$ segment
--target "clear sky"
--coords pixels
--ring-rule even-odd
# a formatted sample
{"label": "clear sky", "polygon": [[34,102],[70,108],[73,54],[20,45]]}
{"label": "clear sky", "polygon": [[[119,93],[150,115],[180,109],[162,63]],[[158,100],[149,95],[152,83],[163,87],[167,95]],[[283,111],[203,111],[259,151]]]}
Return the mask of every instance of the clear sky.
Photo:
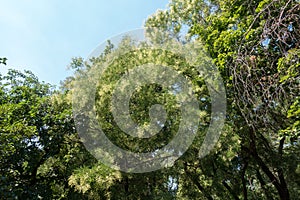
{"label": "clear sky", "polygon": [[7,67],[0,66],[0,72],[3,73],[9,68],[20,69],[18,70],[29,69],[41,79],[39,80],[58,85],[61,80],[72,73],[65,69],[70,62],[72,57],[80,56],[84,58],[91,54],[92,50],[112,36],[134,29],[142,27],[146,18],[158,9],[165,9],[169,0],[0,0],[0,57],[4,57],[8,58]]}

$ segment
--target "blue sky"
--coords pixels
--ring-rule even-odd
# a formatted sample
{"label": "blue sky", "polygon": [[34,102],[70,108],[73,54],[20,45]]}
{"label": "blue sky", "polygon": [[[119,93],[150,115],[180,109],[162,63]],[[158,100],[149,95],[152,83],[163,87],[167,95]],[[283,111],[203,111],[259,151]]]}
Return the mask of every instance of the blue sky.
{"label": "blue sky", "polygon": [[64,0],[0,0],[0,57],[8,57],[7,67],[0,66],[0,73],[5,73],[8,68],[12,68],[21,70],[28,69],[38,76],[40,80],[58,85],[66,76],[71,75],[71,72],[66,70],[66,66],[70,63],[72,57],[80,56],[84,58],[88,56],[97,46],[113,36],[123,32],[142,27],[146,18],[158,9],[165,9],[169,0]]}

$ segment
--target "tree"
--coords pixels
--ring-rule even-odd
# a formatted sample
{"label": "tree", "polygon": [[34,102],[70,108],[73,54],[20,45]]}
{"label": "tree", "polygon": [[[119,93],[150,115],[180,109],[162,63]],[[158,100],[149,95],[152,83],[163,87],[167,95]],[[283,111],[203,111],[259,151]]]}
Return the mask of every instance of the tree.
{"label": "tree", "polygon": [[[191,66],[184,62],[180,56],[166,50],[159,49],[153,50],[145,44],[135,44],[131,38],[124,38],[118,48],[114,49],[110,46],[108,51],[97,58],[92,59],[92,66],[88,66],[84,69],[77,71],[75,85],[80,87],[71,90],[71,95],[78,95],[79,105],[84,108],[89,107],[86,92],[86,84],[97,85],[96,99],[97,117],[102,129],[106,134],[108,138],[123,149],[127,149],[133,152],[151,152],[156,150],[165,145],[176,134],[180,121],[180,115],[179,107],[174,98],[175,95],[158,84],[147,84],[140,87],[132,94],[129,104],[132,119],[140,126],[146,125],[150,123],[149,114],[152,105],[159,104],[163,104],[168,114],[164,127],[158,134],[151,138],[145,139],[129,136],[123,132],[115,121],[112,112],[111,100],[113,92],[120,79],[135,67],[150,63],[154,63],[155,65],[172,66],[178,69],[181,74],[192,77],[194,83],[197,99],[201,94],[204,100],[208,91],[204,83],[203,78],[199,77],[199,73]],[[69,181],[76,189],[93,196],[96,199],[100,193],[103,197],[115,199],[137,199],[141,198],[154,199],[170,199],[175,198],[176,194],[176,182],[177,175],[173,169],[165,169],[145,174],[127,174],[112,170],[108,170],[107,167],[98,164],[90,169],[82,168],[70,177]],[[96,67],[106,64],[108,57],[117,57],[109,65],[109,69],[103,74],[101,79],[97,79],[95,84],[87,75],[99,76],[95,70],[100,70]],[[89,117],[89,111],[82,110],[77,117],[83,117],[87,120],[80,120],[78,123],[82,124],[82,130],[86,127],[94,129],[94,125],[88,121],[94,122]],[[208,98],[200,105],[203,110],[202,117],[203,115],[202,123],[207,125],[210,118],[206,116],[206,112],[209,108]],[[121,85],[119,94],[129,90],[125,83]],[[181,82],[176,82],[174,88],[177,83],[178,91],[171,91],[174,93],[180,93]],[[120,51],[124,51],[126,49],[125,54],[118,56]],[[99,137],[95,137],[90,141],[99,140]],[[99,147],[96,151],[104,154]],[[87,177],[95,177],[97,173],[100,179]],[[151,78],[151,72],[146,75]],[[198,140],[204,140],[199,135]],[[161,159],[162,164],[167,159]],[[148,162],[149,168],[153,162]],[[84,81],[79,81],[83,76]],[[103,185],[103,181],[109,182]],[[128,165],[132,163],[128,160]],[[85,121],[89,124],[83,124]],[[161,74],[166,73],[164,70]]]}
{"label": "tree", "polygon": [[68,186],[67,181],[74,168],[87,164],[86,160],[91,161],[91,156],[86,152],[75,131],[70,103],[68,103],[63,95],[53,90],[51,85],[39,82],[37,77],[33,75],[30,71],[21,72],[14,70],[9,70],[6,76],[0,76],[0,152],[0,169],[1,173],[0,188],[1,198],[10,199],[14,198],[29,199],[35,199],[51,197],[58,199],[75,196],[82,196]]}
{"label": "tree", "polygon": [[[212,151],[203,158],[199,157],[205,132],[211,120],[211,99],[204,79],[194,67],[176,53],[161,49],[147,48],[147,44],[135,44],[131,38],[124,38],[117,48],[110,41],[103,54],[83,66],[83,58],[73,58],[70,67],[76,71],[76,75],[68,78],[63,82],[59,91],[53,90],[49,84],[41,83],[29,70],[22,73],[11,69],[6,76],[0,76],[0,197],[8,199],[16,198],[89,199],[276,199],[297,199],[299,195],[300,177],[300,139],[300,114],[299,43],[300,36],[299,15],[300,6],[297,0],[210,0],[172,0],[167,10],[157,12],[146,21],[146,27],[158,27],[183,44],[194,40],[202,43],[220,72],[226,86],[228,109],[222,135]],[[89,112],[84,111],[73,115],[71,105],[71,99],[80,96],[80,101],[76,105],[89,107],[89,98],[82,94],[81,88],[89,88],[92,83],[96,86],[95,103],[97,119],[109,139],[122,148],[135,152],[149,152],[159,149],[169,142],[176,133],[180,120],[180,110],[175,97],[180,88],[175,86],[171,93],[159,84],[147,84],[134,91],[129,102],[130,116],[135,123],[141,126],[151,124],[151,109],[161,109],[152,105],[161,104],[166,108],[166,120],[165,125],[158,134],[148,139],[134,137],[123,132],[115,120],[110,103],[114,90],[119,80],[135,67],[148,63],[170,66],[189,79],[198,101],[200,110],[199,117],[201,126],[195,131],[196,136],[192,145],[173,165],[153,172],[138,174],[121,172],[110,168],[99,162],[85,148],[75,129],[74,119],[81,117],[87,120],[78,127],[83,128],[94,128],[93,123],[89,118]],[[109,70],[94,82],[77,82],[88,75],[98,75],[96,66],[105,64],[109,61]],[[122,93],[129,90],[125,83],[118,91]],[[163,36],[152,38],[152,42],[162,42]],[[201,50],[196,57],[207,58]],[[165,166],[166,159],[161,159],[161,165]],[[211,80],[214,74],[206,74]],[[5,60],[1,59],[0,63],[5,64]],[[115,159],[108,155],[106,159]],[[100,155],[104,152],[97,149]]]}
{"label": "tree", "polygon": [[[187,29],[189,38],[203,41],[206,47],[222,74],[227,86],[228,106],[228,119],[235,135],[239,137],[240,145],[234,152],[235,156],[224,166],[231,164],[229,169],[214,161],[217,168],[223,170],[232,175],[223,177],[223,188],[231,193],[231,197],[235,199],[244,198],[258,198],[273,199],[278,197],[273,196],[275,190],[281,199],[294,199],[298,197],[299,177],[297,170],[299,166],[299,159],[296,163],[291,161],[299,152],[299,119],[294,117],[299,107],[299,61],[299,5],[299,1],[275,1],[271,0],[257,1],[199,1],[172,0],[168,10],[160,11],[148,19],[147,26],[155,26],[172,31],[175,35],[179,35]],[[217,186],[211,185],[206,192],[204,187],[198,187],[205,197],[211,198],[215,195],[211,190]],[[208,179],[206,174],[203,179]],[[194,166],[195,170],[200,167]],[[236,169],[236,173],[231,169]],[[238,189],[240,184],[242,188]]]}

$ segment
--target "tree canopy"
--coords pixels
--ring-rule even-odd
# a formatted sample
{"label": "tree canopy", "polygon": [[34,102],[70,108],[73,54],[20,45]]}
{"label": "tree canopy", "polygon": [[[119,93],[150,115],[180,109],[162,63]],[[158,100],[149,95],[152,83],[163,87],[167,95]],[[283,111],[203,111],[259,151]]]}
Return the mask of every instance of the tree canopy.
{"label": "tree canopy", "polygon": [[[101,55],[88,61],[78,58],[73,58],[69,68],[75,71],[74,75],[63,81],[59,89],[40,81],[32,72],[26,71],[9,70],[7,75],[0,75],[0,199],[226,199],[297,199],[300,194],[300,80],[299,76],[300,36],[300,5],[298,0],[171,0],[166,10],[159,10],[148,18],[145,23],[147,28],[155,27],[163,32],[167,32],[180,43],[185,44],[192,41],[199,42],[219,71],[226,89],[227,110],[221,136],[212,150],[205,157],[200,157],[202,143],[212,118],[212,99],[204,78],[195,67],[174,52],[160,49],[142,48],[136,49],[134,40],[125,37],[118,46],[114,46],[110,41]],[[72,99],[81,94],[77,87],[79,83],[85,83],[81,87],[96,86],[95,100],[96,117],[107,137],[121,148],[134,152],[149,152],[162,148],[175,136],[181,121],[179,106],[175,97],[179,89],[175,87],[171,92],[158,84],[148,84],[140,87],[132,93],[129,104],[131,118],[136,124],[146,126],[152,123],[151,118],[160,116],[151,116],[151,109],[161,109],[152,105],[161,104],[165,109],[165,122],[158,134],[150,138],[138,138],[124,133],[115,120],[110,100],[113,96],[114,87],[119,84],[118,80],[134,68],[149,63],[165,66],[169,66],[188,79],[197,98],[199,111],[195,117],[199,122],[193,142],[185,153],[170,166],[166,166],[158,170],[145,173],[128,173],[113,169],[93,157],[104,153],[88,151],[82,138],[78,134],[76,119],[88,119],[79,126],[92,128],[88,112],[78,113],[75,117],[72,108]],[[97,82],[80,82],[88,73],[92,75],[95,67],[106,64],[109,59],[109,68]],[[88,106],[89,99],[81,95],[80,107]],[[119,92],[130,91],[124,84]],[[6,58],[0,58],[0,64],[6,64]],[[198,56],[205,59],[203,52],[199,51]],[[216,78],[209,74],[210,80]],[[127,49],[125,54],[119,53]],[[155,70],[149,74],[154,76]]]}

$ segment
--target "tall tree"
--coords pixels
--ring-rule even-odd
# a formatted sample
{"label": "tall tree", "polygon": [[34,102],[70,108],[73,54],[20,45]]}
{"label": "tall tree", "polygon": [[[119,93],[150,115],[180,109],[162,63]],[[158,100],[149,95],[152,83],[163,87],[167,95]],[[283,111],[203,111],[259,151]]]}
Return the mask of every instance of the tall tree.
{"label": "tall tree", "polygon": [[73,190],[68,184],[68,178],[74,169],[83,165],[89,157],[93,158],[86,152],[77,135],[76,136],[72,115],[71,104],[65,99],[64,95],[54,91],[51,85],[39,82],[38,78],[29,71],[23,73],[16,70],[9,70],[6,76],[0,76],[0,172],[1,176],[0,185],[0,196],[4,199],[35,199],[53,197],[51,198],[59,199],[77,195],[80,199],[81,195]]}
{"label": "tall tree", "polygon": [[[176,35],[180,35],[184,31],[188,30],[188,39],[197,39],[203,42],[222,74],[227,86],[228,104],[228,120],[232,125],[233,133],[239,137],[240,147],[231,161],[231,170],[217,164],[220,169],[226,170],[228,174],[223,180],[224,189],[228,191],[234,199],[242,198],[246,199],[256,198],[275,199],[274,190],[281,199],[297,199],[299,183],[299,159],[294,159],[299,152],[299,119],[296,114],[299,109],[299,25],[299,1],[284,1],[271,0],[255,1],[237,1],[227,0],[223,1],[181,0],[172,0],[168,10],[160,11],[148,19],[147,26],[154,26],[171,31]],[[208,198],[213,198],[207,195],[211,192],[206,192],[204,187],[197,187]],[[236,169],[238,173],[234,173],[232,169]]]}

